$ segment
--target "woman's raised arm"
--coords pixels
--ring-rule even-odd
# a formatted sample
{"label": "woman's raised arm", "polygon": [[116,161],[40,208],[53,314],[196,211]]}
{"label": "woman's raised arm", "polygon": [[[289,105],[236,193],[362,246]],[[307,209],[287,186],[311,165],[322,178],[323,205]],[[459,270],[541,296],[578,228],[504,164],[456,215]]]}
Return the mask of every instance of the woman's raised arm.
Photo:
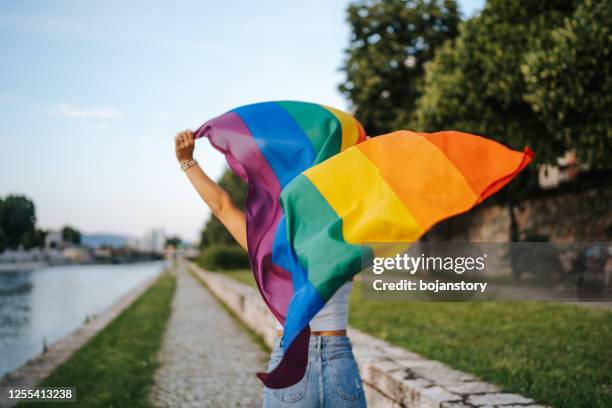
{"label": "woman's raised arm", "polygon": [[175,143],[176,157],[191,182],[201,197],[210,208],[212,212],[228,230],[238,243],[241,246],[246,250],[247,246],[246,223],[244,213],[237,208],[231,200],[228,193],[224,190],[216,183],[210,179],[193,158],[194,144],[194,133],[188,129],[177,134],[175,138]]}

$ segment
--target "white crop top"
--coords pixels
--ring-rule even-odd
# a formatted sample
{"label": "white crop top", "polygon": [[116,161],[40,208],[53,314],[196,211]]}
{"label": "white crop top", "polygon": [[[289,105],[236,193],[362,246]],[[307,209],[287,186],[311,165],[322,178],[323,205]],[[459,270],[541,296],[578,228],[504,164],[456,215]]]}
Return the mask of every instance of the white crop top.
{"label": "white crop top", "polygon": [[[310,327],[311,331],[318,331],[341,330],[347,329],[348,325],[348,303],[349,297],[352,287],[352,281],[349,281],[339,288],[336,292],[319,312],[310,322]],[[282,326],[277,320],[277,329],[282,330]]]}

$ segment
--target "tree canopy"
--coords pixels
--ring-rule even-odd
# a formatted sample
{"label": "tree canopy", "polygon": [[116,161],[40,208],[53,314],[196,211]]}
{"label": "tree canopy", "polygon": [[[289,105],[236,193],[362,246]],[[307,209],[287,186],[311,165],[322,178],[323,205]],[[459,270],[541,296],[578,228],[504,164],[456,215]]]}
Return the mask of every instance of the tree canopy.
{"label": "tree canopy", "polygon": [[550,135],[566,149],[574,149],[582,163],[590,164],[592,168],[603,168],[610,167],[609,161],[612,156],[612,57],[611,53],[612,35],[612,6],[610,2],[587,0],[580,3],[571,17],[566,18],[561,26],[550,32],[550,47],[539,49],[527,54],[521,68],[526,84],[525,100],[530,104]]}
{"label": "tree canopy", "polygon": [[456,36],[460,17],[455,0],[416,0],[412,1],[398,0],[363,0],[352,3],[347,9],[347,18],[352,30],[349,46],[345,51],[345,58],[342,68],[347,78],[338,88],[350,100],[354,113],[364,126],[367,133],[371,135],[379,135],[405,125],[420,95],[424,63],[433,58],[436,49],[447,40]]}
{"label": "tree canopy", "polygon": [[527,84],[521,72],[521,68],[530,54],[551,47],[551,32],[562,25],[565,18],[571,16],[575,7],[574,2],[565,0],[546,0],[535,2],[526,2],[518,0],[489,0],[480,14],[462,24],[458,38],[445,44],[436,57],[426,68],[424,90],[414,115],[413,126],[419,129],[433,131],[451,128],[484,135],[500,140],[515,148],[530,145],[539,158],[555,158],[564,152],[565,146],[552,136],[531,104],[526,100]]}
{"label": "tree canopy", "polygon": [[553,163],[568,150],[575,150],[582,163],[593,169],[610,167],[609,160],[612,150],[612,75],[610,52],[612,19],[612,2],[591,0],[546,0],[527,2],[520,0],[488,0],[480,13],[460,23],[455,1],[358,0],[350,5],[347,12],[352,34],[343,68],[347,80],[339,88],[349,99],[357,117],[363,122],[368,132],[374,135],[401,128],[429,131],[454,129],[492,137],[518,150],[527,144],[536,152],[536,161]]}
{"label": "tree canopy", "polygon": [[62,240],[66,243],[74,244],[75,245],[79,245],[81,242],[81,234],[76,228],[69,226],[64,226],[61,231],[62,236]]}
{"label": "tree canopy", "polygon": [[25,196],[17,195],[10,195],[0,200],[0,250],[7,248],[16,248],[23,244],[26,247],[33,246],[37,232],[35,227],[36,219],[34,203]]}

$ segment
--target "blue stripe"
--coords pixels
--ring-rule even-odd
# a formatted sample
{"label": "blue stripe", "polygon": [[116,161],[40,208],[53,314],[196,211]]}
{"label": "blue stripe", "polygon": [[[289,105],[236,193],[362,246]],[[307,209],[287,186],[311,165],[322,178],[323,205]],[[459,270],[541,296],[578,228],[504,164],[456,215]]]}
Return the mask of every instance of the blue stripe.
{"label": "blue stripe", "polygon": [[312,284],[308,282],[295,292],[288,308],[288,312],[283,330],[282,347],[285,352],[289,346],[301,331],[307,326],[309,321],[323,308],[325,302]]}
{"label": "blue stripe", "polygon": [[299,262],[296,254],[292,247],[289,243],[287,237],[286,215],[283,215],[279,222],[275,235],[272,252],[272,262],[284,269],[291,272],[293,285],[294,289],[302,286],[307,283],[307,273],[306,271]]}
{"label": "blue stripe", "polygon": [[316,157],[314,147],[307,136],[290,114],[274,102],[265,102],[241,107],[234,110],[243,120],[260,150],[274,172],[282,189],[295,177],[311,166]]}

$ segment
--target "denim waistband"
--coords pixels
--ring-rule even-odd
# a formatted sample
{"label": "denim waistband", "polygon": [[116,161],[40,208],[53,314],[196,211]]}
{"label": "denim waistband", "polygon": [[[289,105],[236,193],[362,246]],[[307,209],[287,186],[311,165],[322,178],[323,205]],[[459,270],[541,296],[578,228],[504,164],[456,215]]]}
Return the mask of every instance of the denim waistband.
{"label": "denim waistband", "polygon": [[[334,349],[351,348],[351,342],[347,336],[311,336],[309,340],[309,349]],[[275,340],[275,348],[280,348],[280,342],[281,338],[280,337]]]}
{"label": "denim waistband", "polygon": [[351,345],[349,338],[346,336],[311,336],[309,342],[309,348],[322,348],[320,349],[329,348],[346,347]]}

